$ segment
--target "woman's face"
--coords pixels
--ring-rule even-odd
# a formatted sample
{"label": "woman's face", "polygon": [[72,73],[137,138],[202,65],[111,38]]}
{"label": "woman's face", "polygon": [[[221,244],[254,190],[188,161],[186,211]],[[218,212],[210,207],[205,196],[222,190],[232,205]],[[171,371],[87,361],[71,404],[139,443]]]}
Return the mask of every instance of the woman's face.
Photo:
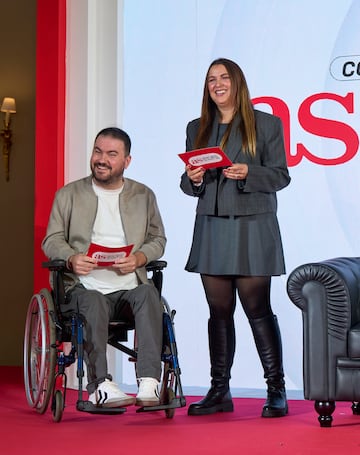
{"label": "woman's face", "polygon": [[220,110],[234,107],[231,79],[224,65],[220,64],[217,64],[212,66],[209,70],[207,80],[207,85],[209,92],[211,98]]}

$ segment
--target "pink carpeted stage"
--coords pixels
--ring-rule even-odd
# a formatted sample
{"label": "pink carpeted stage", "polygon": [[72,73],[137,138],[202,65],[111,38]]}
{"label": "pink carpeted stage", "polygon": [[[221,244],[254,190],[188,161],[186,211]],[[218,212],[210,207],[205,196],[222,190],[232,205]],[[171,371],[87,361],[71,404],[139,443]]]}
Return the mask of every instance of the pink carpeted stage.
{"label": "pink carpeted stage", "polygon": [[[67,405],[61,423],[54,423],[50,409],[42,416],[28,406],[23,388],[22,369],[18,367],[0,367],[1,389],[2,394],[0,411],[1,425],[0,455],[44,455],[63,455],[84,454],[89,455],[112,454],[182,454],[186,455],[201,454],[272,454],[310,455],[319,454],[341,454],[354,455],[360,453],[360,416],[353,416],[350,407],[350,403],[338,403],[333,416],[334,420],[332,428],[320,428],[312,403],[304,400],[289,400],[289,416],[278,419],[266,419],[259,417],[263,400],[251,398],[235,398],[235,412],[209,416],[195,417],[187,417],[187,408],[178,409],[173,419],[166,419],[164,412],[148,413],[136,413],[136,407],[129,407],[127,412],[119,416],[92,415],[79,412],[75,408],[77,393],[70,390],[67,397]],[[198,397],[187,397],[188,405]]]}

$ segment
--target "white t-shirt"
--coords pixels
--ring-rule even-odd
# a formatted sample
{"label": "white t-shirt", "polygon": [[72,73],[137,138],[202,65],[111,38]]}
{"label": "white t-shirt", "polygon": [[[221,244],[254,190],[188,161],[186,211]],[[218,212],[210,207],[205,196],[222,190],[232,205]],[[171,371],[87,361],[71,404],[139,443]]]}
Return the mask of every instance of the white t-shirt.
{"label": "white t-shirt", "polygon": [[[112,190],[106,190],[98,186],[93,181],[93,188],[98,198],[98,205],[96,217],[92,230],[91,241],[96,244],[108,247],[119,247],[126,246],[127,242],[123,227],[119,209],[119,196],[123,188]],[[79,276],[80,281],[86,289],[98,290],[104,294],[106,294],[120,290],[126,290],[134,288],[139,284],[135,272],[123,275],[119,273],[111,267],[98,267],[86,276]]]}

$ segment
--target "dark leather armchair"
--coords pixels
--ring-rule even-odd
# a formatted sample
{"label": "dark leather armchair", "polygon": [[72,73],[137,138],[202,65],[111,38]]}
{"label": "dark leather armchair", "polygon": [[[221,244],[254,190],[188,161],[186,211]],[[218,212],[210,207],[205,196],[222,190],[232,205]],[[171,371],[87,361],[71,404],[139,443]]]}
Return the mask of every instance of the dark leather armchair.
{"label": "dark leather armchair", "polygon": [[352,402],[352,409],[354,414],[360,415],[360,337],[360,257],[340,257],[321,262],[304,264],[296,268],[289,276],[287,283],[287,292],[292,302],[302,310],[303,328],[303,366],[304,398],[310,400],[315,400],[315,409],[319,415],[318,419],[321,427],[331,427],[336,401],[347,401]]}

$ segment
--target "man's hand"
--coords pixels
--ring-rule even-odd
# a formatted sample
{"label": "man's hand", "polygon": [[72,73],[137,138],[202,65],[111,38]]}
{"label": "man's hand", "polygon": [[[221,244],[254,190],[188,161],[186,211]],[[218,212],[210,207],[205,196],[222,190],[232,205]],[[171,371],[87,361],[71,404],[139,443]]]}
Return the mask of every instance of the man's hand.
{"label": "man's hand", "polygon": [[141,252],[136,252],[133,254],[131,254],[127,257],[116,259],[115,263],[112,267],[114,268],[122,274],[126,274],[134,272],[138,268],[143,266],[146,264],[147,260],[146,256]]}
{"label": "man's hand", "polygon": [[72,255],[68,260],[68,266],[75,274],[80,275],[86,275],[88,274],[97,267],[97,261],[94,259],[81,253],[77,253],[79,254]]}

